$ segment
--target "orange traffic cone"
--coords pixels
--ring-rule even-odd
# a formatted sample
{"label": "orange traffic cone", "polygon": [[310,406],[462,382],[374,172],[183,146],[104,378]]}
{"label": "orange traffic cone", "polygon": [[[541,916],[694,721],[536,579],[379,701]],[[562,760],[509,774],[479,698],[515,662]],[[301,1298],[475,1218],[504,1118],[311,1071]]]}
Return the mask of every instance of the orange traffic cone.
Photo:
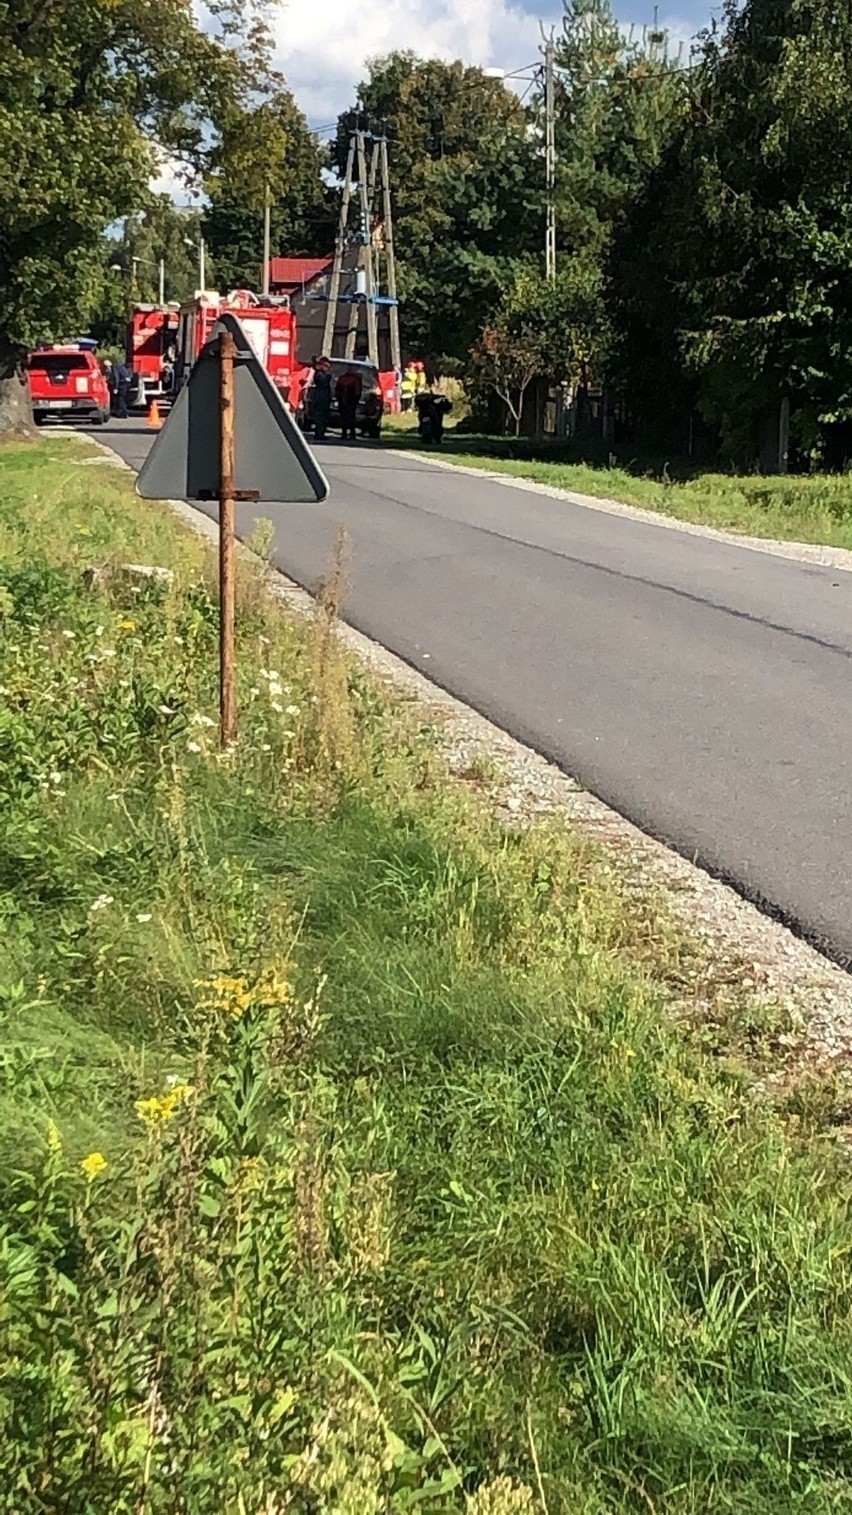
{"label": "orange traffic cone", "polygon": [[157,400],[153,399],[150,404],[147,419],[147,424],[152,427],[158,427],[162,424]]}

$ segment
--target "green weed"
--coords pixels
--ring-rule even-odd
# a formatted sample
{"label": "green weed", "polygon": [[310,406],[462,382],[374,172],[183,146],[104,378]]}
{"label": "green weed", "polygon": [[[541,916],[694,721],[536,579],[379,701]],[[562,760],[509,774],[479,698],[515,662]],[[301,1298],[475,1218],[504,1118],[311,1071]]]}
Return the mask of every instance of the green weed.
{"label": "green weed", "polygon": [[[344,576],[342,548],[313,625],[291,624],[252,586],[239,625],[240,744],[223,759],[215,741],[215,605],[203,546],[165,513],[137,500],[123,475],[73,466],[82,449],[49,439],[0,458],[1,582],[11,598],[0,629],[0,1192],[0,1510],[216,1515],[384,1515],[421,1509],[444,1515],[583,1515],[652,1510],[669,1515],[841,1515],[852,1499],[852,1235],[847,1164],[824,1133],[825,1101],[805,1096],[778,1109],[756,1098],[748,1073],[668,1013],[680,959],[668,924],[649,934],[647,901],[634,911],[596,860],[560,827],[508,834],[442,770],[413,713],[388,701],[342,651],[332,632]],[[175,583],[135,594],[119,579],[87,591],[81,573],[89,563],[128,557],[172,567]],[[742,1003],[733,1020],[762,1051],[776,1023]]]}

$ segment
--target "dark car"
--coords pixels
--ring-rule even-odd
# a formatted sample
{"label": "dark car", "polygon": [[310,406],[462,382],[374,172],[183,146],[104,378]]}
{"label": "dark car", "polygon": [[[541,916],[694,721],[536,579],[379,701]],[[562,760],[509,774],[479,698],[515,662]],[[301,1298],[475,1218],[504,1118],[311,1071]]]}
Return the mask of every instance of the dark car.
{"label": "dark car", "polygon": [[[344,371],[353,370],[362,378],[362,390],[356,413],[358,426],[362,433],[377,440],[381,433],[384,404],[378,369],[372,364],[363,360],[332,359],[332,402],[329,420],[330,427],[340,426],[340,415],[336,399],[336,383]],[[303,429],[309,429],[313,423],[311,408],[311,388],[309,384],[303,391],[297,418]]]}

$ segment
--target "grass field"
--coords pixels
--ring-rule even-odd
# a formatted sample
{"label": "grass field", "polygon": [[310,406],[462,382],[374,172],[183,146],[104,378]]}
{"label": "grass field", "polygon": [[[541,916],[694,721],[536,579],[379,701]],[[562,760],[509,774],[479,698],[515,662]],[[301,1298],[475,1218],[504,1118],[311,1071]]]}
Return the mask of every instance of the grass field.
{"label": "grass field", "polygon": [[[449,431],[439,454],[447,461],[648,509],[672,518],[765,538],[813,543],[852,549],[852,479],[849,475],[767,476],[700,472],[684,477],[637,469],[630,465],[596,466],[586,462],[567,462],[508,456],[514,445],[510,439],[480,437]],[[418,449],[422,447],[406,416],[399,418],[385,436],[389,445]]]}
{"label": "grass field", "polygon": [[[839,1515],[852,1505],[852,1233],[849,1168],[824,1127],[820,1094],[759,1099],[736,1035],[672,1010],[681,947],[662,917],[624,901],[607,869],[560,827],[506,834],[477,799],[450,782],[418,711],[383,694],[334,641],[335,573],[313,624],[290,624],[268,602],[255,569],[243,564],[239,592],[240,745],[223,758],[215,744],[216,624],[208,550],[162,509],[136,500],[126,474],[84,465],[85,444],[51,438],[0,450],[0,1058],[0,1510],[24,1514],[373,1515],[414,1510],[472,1515],[598,1515],[618,1511],[684,1515]],[[84,587],[86,565],[130,561],[172,567],[174,585]],[[735,1021],[758,1026],[742,996]]]}

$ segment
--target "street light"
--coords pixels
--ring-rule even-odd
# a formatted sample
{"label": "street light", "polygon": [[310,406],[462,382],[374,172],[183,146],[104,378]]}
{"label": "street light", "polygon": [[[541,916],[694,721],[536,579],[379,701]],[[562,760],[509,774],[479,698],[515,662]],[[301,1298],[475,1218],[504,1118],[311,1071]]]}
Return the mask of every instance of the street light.
{"label": "street light", "polygon": [[[158,269],[159,289],[159,306],[165,306],[165,262],[163,257],[156,261],[132,255],[131,260],[131,278],[135,286],[137,278],[137,267],[141,263]],[[116,263],[109,265],[110,271],[125,273],[123,265]]]}
{"label": "street light", "polygon": [[198,255],[199,277],[199,287],[201,292],[204,293],[206,282],[206,247],[204,238],[200,235],[197,242],[193,238],[186,236],[183,238],[185,245],[194,249],[197,245]]}

